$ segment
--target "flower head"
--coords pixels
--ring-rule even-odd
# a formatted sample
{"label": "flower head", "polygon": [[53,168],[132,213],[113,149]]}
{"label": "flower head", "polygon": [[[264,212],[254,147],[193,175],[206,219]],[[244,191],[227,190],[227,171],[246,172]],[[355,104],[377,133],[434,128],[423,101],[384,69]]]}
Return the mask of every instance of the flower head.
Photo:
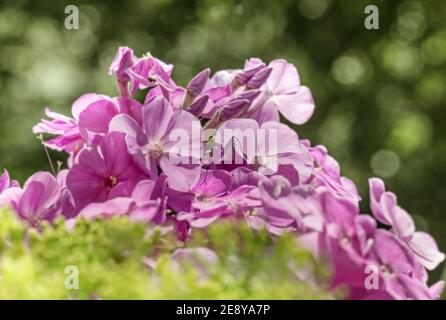
{"label": "flower head", "polygon": [[59,200],[61,192],[60,191],[60,187],[55,178],[50,174],[46,172],[38,172],[32,176],[27,180],[22,188],[18,187],[12,187],[4,191],[0,196],[0,205],[8,205],[16,212],[19,218],[25,221],[31,226],[36,227],[44,220],[51,221],[60,213],[61,205]]}
{"label": "flower head", "polygon": [[167,177],[169,186],[179,191],[189,191],[198,181],[200,173],[199,158],[200,160],[202,132],[200,123],[193,115],[185,111],[175,111],[163,96],[156,96],[142,107],[142,126],[129,116],[123,115],[116,116],[110,123],[110,131],[116,131],[125,133],[128,146],[130,151],[143,169],[154,179],[160,174],[159,167]]}
{"label": "flower head", "polygon": [[128,150],[122,133],[115,132],[105,135],[98,149],[92,148],[86,148],[81,151],[77,157],[73,166],[68,173],[67,178],[67,187],[73,196],[77,209],[81,210],[90,203],[97,202],[102,202],[116,197],[129,196],[138,182],[146,178],[144,172],[137,166]]}
{"label": "flower head", "polygon": [[273,70],[262,87],[262,95],[258,99],[257,103],[252,107],[251,116],[262,122],[266,119],[278,121],[278,115],[279,111],[289,122],[296,124],[303,124],[309,120],[313,113],[315,107],[312,95],[308,87],[301,85],[299,75],[296,68],[291,64],[284,60],[274,60],[268,66]]}

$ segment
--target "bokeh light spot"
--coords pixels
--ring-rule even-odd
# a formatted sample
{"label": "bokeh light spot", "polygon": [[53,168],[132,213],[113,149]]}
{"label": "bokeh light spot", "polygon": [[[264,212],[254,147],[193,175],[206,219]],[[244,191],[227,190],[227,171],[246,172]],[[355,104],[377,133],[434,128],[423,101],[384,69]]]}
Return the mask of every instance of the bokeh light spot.
{"label": "bokeh light spot", "polygon": [[370,162],[373,172],[377,175],[384,178],[389,178],[395,175],[398,171],[400,167],[400,162],[399,158],[393,151],[387,150],[380,150],[373,155]]}

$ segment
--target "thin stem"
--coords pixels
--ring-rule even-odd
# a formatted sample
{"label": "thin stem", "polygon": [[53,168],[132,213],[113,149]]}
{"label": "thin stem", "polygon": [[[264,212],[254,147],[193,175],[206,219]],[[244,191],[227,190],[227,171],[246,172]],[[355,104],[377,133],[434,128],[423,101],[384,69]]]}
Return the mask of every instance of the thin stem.
{"label": "thin stem", "polygon": [[55,176],[57,175],[53,164],[52,161],[50,154],[44,142],[42,134],[41,134],[36,137],[41,141],[43,147],[48,160],[53,174]]}

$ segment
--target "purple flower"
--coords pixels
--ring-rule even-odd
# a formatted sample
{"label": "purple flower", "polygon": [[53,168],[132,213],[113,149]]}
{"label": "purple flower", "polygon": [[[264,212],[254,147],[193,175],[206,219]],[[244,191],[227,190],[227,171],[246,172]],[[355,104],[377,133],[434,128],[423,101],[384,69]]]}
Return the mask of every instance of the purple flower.
{"label": "purple flower", "polygon": [[34,126],[33,131],[36,134],[46,133],[58,136],[43,143],[50,148],[69,153],[76,154],[86,144],[98,144],[103,135],[107,133],[110,120],[117,114],[126,114],[132,117],[137,121],[141,122],[141,104],[135,100],[128,98],[110,98],[106,96],[94,94],[85,94],[77,99],[73,104],[72,108],[73,118],[68,117],[51,111],[46,108],[46,114],[54,120],[49,121],[42,118],[41,122]]}
{"label": "purple flower", "polygon": [[12,187],[4,191],[0,196],[0,205],[8,205],[16,212],[20,219],[25,220],[31,227],[37,227],[42,220],[52,221],[60,211],[61,208],[59,200],[60,196],[60,188],[55,178],[50,174],[46,172],[38,172],[29,178],[25,183],[23,188],[17,187]]}
{"label": "purple flower", "polygon": [[47,116],[54,120],[50,120],[42,119],[41,122],[33,127],[33,133],[38,134],[46,133],[58,136],[43,143],[48,147],[57,150],[62,151],[62,150],[68,153],[76,153],[84,146],[84,141],[79,130],[78,123],[80,114],[91,104],[98,100],[102,99],[104,96],[93,94],[84,94],[75,101],[72,106],[72,110],[73,118],[68,117],[54,112],[47,108],[46,111]]}
{"label": "purple flower", "polygon": [[380,275],[381,285],[388,294],[395,299],[431,299],[435,298],[426,284],[424,279],[420,279],[415,276],[410,276],[417,270],[417,263],[414,257],[406,246],[402,243],[392,234],[384,230],[377,230],[375,233],[373,250],[372,251],[372,256],[375,260],[380,271]]}
{"label": "purple flower", "polygon": [[313,113],[315,107],[312,95],[308,87],[301,85],[299,75],[295,67],[291,64],[284,60],[274,60],[269,65],[272,71],[262,89],[263,93],[258,99],[256,104],[254,105],[250,114],[261,123],[265,121],[278,121],[278,111],[289,121],[295,124],[303,124],[309,120]]}
{"label": "purple flower", "polygon": [[259,206],[260,202],[256,199],[250,197],[250,192],[256,187],[252,186],[242,186],[233,190],[231,189],[232,183],[232,177],[230,173],[222,170],[203,170],[201,174],[200,180],[192,190],[195,195],[190,212],[183,212],[177,216],[179,221],[187,221],[191,227],[198,228],[203,228],[221,217],[241,215],[246,212],[250,211],[254,207]]}
{"label": "purple flower", "polygon": [[119,114],[125,114],[132,118],[139,123],[141,123],[141,104],[134,99],[121,97],[117,98],[111,98],[104,96],[88,104],[83,111],[79,115],[79,119],[78,124],[80,133],[84,140],[89,144],[98,145],[105,134],[108,133],[109,124],[113,117]]}
{"label": "purple flower", "polygon": [[[227,163],[233,161],[240,163],[246,163],[261,173],[267,175],[277,174],[282,167],[284,173],[286,171],[290,179],[297,176],[301,183],[305,182],[311,175],[313,164],[309,154],[307,150],[301,147],[297,134],[287,126],[283,124],[275,122],[267,122],[259,126],[256,121],[248,119],[232,119],[222,124],[217,130],[218,144],[223,145],[224,150],[222,159],[216,155],[215,161]],[[234,161],[233,157],[233,151],[236,158]],[[246,162],[241,162],[242,158]]]}
{"label": "purple flower", "polygon": [[171,78],[171,74],[173,70],[173,65],[169,65],[154,57],[150,56],[146,56],[137,60],[135,64],[130,68],[127,71],[130,77],[130,90],[132,95],[136,93],[137,90],[159,86],[166,91],[172,91],[176,89],[176,85]]}
{"label": "purple flower", "polygon": [[373,178],[369,180],[370,192],[370,204],[373,214],[377,220],[384,224],[392,227],[392,231],[403,241],[410,247],[420,263],[429,270],[435,269],[444,259],[445,255],[439,251],[438,247],[434,239],[428,234],[424,232],[415,232],[415,225],[411,217],[405,210],[398,206],[395,194],[385,191],[385,186],[383,181],[377,178]]}
{"label": "purple flower", "polygon": [[134,55],[133,50],[127,47],[119,47],[117,52],[112,63],[109,68],[109,75],[116,74],[118,81],[122,82],[131,80],[126,72],[128,68],[132,67],[136,63],[136,58]]}
{"label": "purple flower", "polygon": [[112,198],[129,196],[138,182],[146,177],[135,163],[127,148],[123,134],[115,132],[105,135],[98,149],[92,148],[87,148],[82,150],[77,157],[73,166],[68,173],[66,184],[74,199],[77,210],[81,210],[91,203],[96,202],[102,202]]}
{"label": "purple flower", "polygon": [[128,216],[132,221],[145,223],[152,222],[158,225],[166,221],[166,208],[165,177],[159,177],[156,181],[150,180],[142,180],[135,186],[130,197],[119,197],[108,200],[104,202],[97,202],[87,205],[78,215],[88,220],[100,218],[108,218],[116,216]]}
{"label": "purple flower", "polygon": [[118,82],[118,86],[120,93],[120,95],[125,97],[129,96],[128,85],[129,80],[130,82],[130,77],[127,72],[135,63],[137,59],[134,55],[133,50],[127,47],[119,47],[117,52],[113,61],[109,68],[109,75],[115,74]]}
{"label": "purple flower", "polygon": [[310,186],[300,186],[292,187],[291,183],[285,178],[281,176],[274,176],[268,179],[266,178],[261,179],[258,189],[258,196],[262,203],[262,209],[256,212],[255,216],[264,220],[269,225],[279,229],[293,230],[301,232],[318,231],[322,231],[324,223],[321,206],[316,191]]}
{"label": "purple flower", "polygon": [[133,50],[126,47],[120,47],[109,69],[109,74],[116,74],[119,89],[121,97],[128,97],[135,94],[138,89],[151,88],[159,85],[163,87],[164,90],[171,91],[175,89],[175,86],[170,77],[173,67],[173,65],[168,65],[163,62],[162,61],[151,56],[146,56],[138,59],[134,55]]}
{"label": "purple flower", "polygon": [[110,131],[118,131],[126,134],[126,140],[130,151],[143,169],[153,178],[159,175],[158,166],[167,177],[169,186],[177,191],[189,191],[198,181],[200,173],[199,160],[201,156],[201,148],[202,130],[199,121],[191,114],[185,111],[175,111],[162,96],[156,96],[142,107],[142,127],[133,119],[126,115],[118,115],[110,122]]}
{"label": "purple flower", "polygon": [[340,166],[336,160],[328,154],[327,149],[323,146],[319,145],[314,147],[309,147],[310,154],[315,164],[315,168],[313,172],[314,179],[311,183],[317,186],[323,186],[341,197],[351,198],[355,202],[361,199],[354,184],[350,179],[341,176]]}

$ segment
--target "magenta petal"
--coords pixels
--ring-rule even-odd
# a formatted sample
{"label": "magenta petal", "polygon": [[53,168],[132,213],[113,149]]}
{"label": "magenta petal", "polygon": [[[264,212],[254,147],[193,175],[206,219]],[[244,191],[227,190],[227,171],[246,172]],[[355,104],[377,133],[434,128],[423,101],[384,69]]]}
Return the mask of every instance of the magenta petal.
{"label": "magenta petal", "polygon": [[192,96],[196,96],[200,94],[202,92],[208,81],[211,71],[209,68],[203,70],[199,73],[191,80],[187,86],[187,90]]}
{"label": "magenta petal", "polygon": [[438,281],[429,288],[430,293],[434,300],[435,299],[439,299],[441,296],[441,292],[442,294],[445,284],[445,282],[443,281]]}
{"label": "magenta petal", "polygon": [[130,197],[132,193],[135,186],[135,182],[130,180],[131,181],[126,181],[120,182],[108,192],[108,199],[110,199],[118,197]]}
{"label": "magenta petal", "polygon": [[209,102],[209,96],[207,95],[205,95],[198,98],[188,107],[187,111],[194,115],[195,116],[199,116],[203,111]]}
{"label": "magenta petal", "polygon": [[134,119],[140,124],[142,124],[142,106],[140,102],[131,98],[123,97],[117,97],[119,98],[114,98],[113,100],[117,105],[119,114],[124,114],[128,115]]}
{"label": "magenta petal", "polygon": [[302,86],[297,93],[290,94],[286,95],[279,95],[272,98],[274,103],[277,107],[280,112],[286,119],[295,124],[300,125],[306,123],[310,119],[314,112],[315,106],[314,101],[312,95],[310,91],[306,86]]}
{"label": "magenta petal", "polygon": [[169,156],[176,157],[174,156],[183,157],[191,157],[196,161],[193,163],[198,163],[198,161],[201,157],[202,149],[202,138],[203,134],[201,125],[198,119],[190,113],[185,111],[178,111],[172,118],[169,125],[170,131],[161,140],[164,150],[164,152],[169,154]]}
{"label": "magenta petal", "polygon": [[407,212],[398,206],[394,208],[393,212],[391,212],[391,216],[392,226],[397,235],[402,239],[408,239],[414,234],[415,230],[415,225],[413,220]]}
{"label": "magenta petal", "polygon": [[4,172],[0,177],[0,194],[5,190],[10,187],[10,179],[9,174],[5,169]]}
{"label": "magenta petal", "polygon": [[57,200],[59,196],[60,192],[59,185],[56,180],[52,175],[47,172],[38,172],[32,176],[25,182],[24,187],[25,192],[28,192],[29,189],[31,189],[31,184],[35,182],[40,184],[40,185],[44,186],[43,192],[37,194],[39,202],[35,205],[43,207],[48,208],[54,204]]}
{"label": "magenta petal", "polygon": [[70,169],[66,179],[67,186],[74,198],[76,203],[76,206],[81,209],[91,202],[102,201],[106,200],[106,193],[104,189],[104,179],[106,172],[104,163],[98,152],[94,149],[84,149],[79,155],[77,159],[77,163]]}
{"label": "magenta petal", "polygon": [[105,166],[106,171],[112,174],[117,176],[126,171],[134,165],[133,159],[128,151],[127,145],[124,138],[126,136],[122,133],[118,132],[111,132],[105,136],[101,144],[101,152],[104,160]]}
{"label": "magenta petal", "polygon": [[200,196],[205,197],[212,197],[221,195],[227,192],[231,186],[232,182],[231,174],[226,171],[220,170],[202,170],[200,180],[192,190],[194,192]]}
{"label": "magenta petal", "polygon": [[433,298],[430,291],[426,284],[416,279],[410,277],[406,275],[399,275],[397,279],[401,286],[404,290],[407,298],[418,300],[430,300]]}
{"label": "magenta petal", "polygon": [[273,69],[271,67],[268,67],[264,68],[258,72],[246,83],[246,87],[250,89],[257,89],[261,87],[267,80],[271,74]]}
{"label": "magenta petal", "polygon": [[133,190],[132,195],[131,197],[135,200],[137,204],[138,204],[149,201],[151,198],[151,196],[155,186],[155,182],[151,180],[142,180],[137,184]]}
{"label": "magenta petal", "polygon": [[273,60],[269,65],[273,70],[267,82],[268,87],[276,94],[286,94],[291,92],[295,92],[300,86],[300,79],[299,75],[295,66],[282,59]]}
{"label": "magenta petal", "polygon": [[28,220],[33,223],[41,219],[45,219],[50,210],[54,207],[60,195],[60,188],[55,178],[50,174],[46,172],[38,172],[28,179],[23,189],[23,193],[18,204],[17,210],[21,217]]}
{"label": "magenta petal", "polygon": [[191,226],[194,228],[204,228],[208,226],[218,219],[220,217],[217,215],[206,218],[201,218],[194,220],[191,222]]}
{"label": "magenta petal", "polygon": [[159,141],[165,136],[168,131],[170,124],[170,122],[174,114],[173,109],[163,96],[156,96],[143,105],[142,110],[142,114],[143,120],[144,130],[148,139],[151,140]]}
{"label": "magenta petal", "polygon": [[74,198],[77,208],[81,209],[90,203],[98,201],[105,201],[107,198],[107,192],[104,188],[104,184],[102,180],[98,177],[84,172],[83,169],[78,167],[79,166],[74,166],[70,171],[67,178],[67,185]]}
{"label": "magenta petal", "polygon": [[140,205],[139,205],[131,211],[130,218],[133,221],[146,223],[151,221],[157,214],[161,205],[161,201],[152,200]]}
{"label": "magenta petal", "polygon": [[266,122],[272,121],[273,122],[279,122],[280,120],[279,113],[276,107],[274,106],[270,103],[266,103],[265,105],[261,107],[254,111],[250,117],[250,118],[255,119],[258,123],[260,125]]}
{"label": "magenta petal", "polygon": [[321,195],[321,199],[325,215],[327,220],[335,223],[346,230],[353,227],[355,220],[359,213],[357,207],[354,203],[347,199],[340,199],[336,197],[328,191],[326,191]]}
{"label": "magenta petal", "polygon": [[80,113],[79,118],[79,127],[97,133],[107,133],[110,121],[118,112],[117,107],[113,101],[109,99],[100,99],[90,104],[85,110]]}
{"label": "magenta petal", "polygon": [[380,179],[376,178],[372,178],[370,179],[369,180],[369,187],[370,205],[372,212],[372,213],[376,219],[382,223],[388,224],[389,223],[382,210],[380,203],[381,196],[383,195],[385,191],[385,187],[384,182]]}
{"label": "magenta petal", "polygon": [[106,98],[106,96],[96,94],[92,93],[88,93],[81,96],[72,104],[72,113],[74,117],[74,119],[79,120],[80,115],[88,106],[97,101]]}
{"label": "magenta petal", "polygon": [[128,80],[128,76],[126,76],[126,70],[131,67],[134,63],[136,59],[134,55],[133,50],[127,47],[119,47],[119,48],[109,68],[109,75],[116,73],[118,80],[123,81]]}
{"label": "magenta petal", "polygon": [[391,271],[397,273],[408,273],[414,269],[413,260],[407,247],[404,246],[394,235],[387,231],[381,229],[375,231],[374,245],[374,249],[381,263],[387,267],[387,268],[391,268]]}
{"label": "magenta petal", "polygon": [[258,146],[263,151],[267,153],[264,155],[270,156],[287,153],[300,153],[302,152],[300,147],[297,133],[286,125],[281,123],[275,122],[267,122],[262,124],[260,129],[263,129],[265,134],[265,139],[259,139]]}
{"label": "magenta petal", "polygon": [[425,267],[429,270],[435,269],[445,258],[444,254],[438,250],[438,247],[434,239],[428,234],[424,232],[415,232],[412,237],[408,243],[409,247],[413,250],[416,256],[418,261]]}
{"label": "magenta petal", "polygon": [[199,181],[201,169],[199,165],[188,165],[185,161],[185,165],[179,164],[175,164],[167,157],[162,157],[160,162],[160,166],[168,178],[169,187],[173,189],[178,191],[187,192],[191,190],[197,183]]}
{"label": "magenta petal", "polygon": [[128,214],[133,206],[135,202],[130,198],[121,197],[123,198],[116,198],[109,200],[105,202],[97,203],[92,203],[87,206],[78,214],[88,220],[92,220],[98,218],[109,218],[113,216],[120,216]]}
{"label": "magenta petal", "polygon": [[23,193],[22,189],[18,187],[11,187],[6,190],[0,194],[0,207],[5,206],[9,206],[15,210],[17,210],[17,207],[21,197]]}
{"label": "magenta petal", "polygon": [[130,151],[137,149],[141,146],[145,145],[147,143],[147,139],[144,133],[138,123],[134,119],[127,115],[121,114],[116,116],[110,121],[109,128],[109,132],[121,132],[126,134],[126,140],[129,147]]}
{"label": "magenta petal", "polygon": [[[92,148],[86,148],[81,151],[75,161],[75,165],[77,164],[82,167],[83,174],[85,174],[99,177],[105,175],[106,170],[103,159],[97,150]],[[69,180],[69,173],[66,178]]]}

